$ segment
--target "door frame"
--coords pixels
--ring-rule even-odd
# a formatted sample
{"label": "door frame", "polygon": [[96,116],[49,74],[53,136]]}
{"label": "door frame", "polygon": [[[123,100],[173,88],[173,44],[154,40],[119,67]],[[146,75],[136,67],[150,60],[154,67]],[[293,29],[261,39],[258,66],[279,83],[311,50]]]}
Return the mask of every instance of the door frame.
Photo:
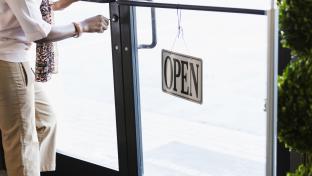
{"label": "door frame", "polygon": [[[146,7],[161,8],[174,9],[195,10],[219,12],[234,13],[261,15],[266,15],[268,20],[268,40],[267,71],[267,94],[266,111],[267,115],[266,158],[266,176],[276,176],[276,170],[277,162],[276,164],[277,142],[277,90],[278,44],[278,10],[276,4],[276,0],[271,0],[270,8],[266,11],[262,10],[235,8],[216,7],[195,5],[160,3],[143,0],[133,0],[129,1],[125,0],[120,0],[115,2],[120,5],[120,18],[125,20],[120,25],[122,33],[127,39],[121,38],[121,42],[126,46],[135,47],[138,45],[132,45],[137,41],[135,14],[134,6]],[[127,50],[133,52],[130,54],[125,56],[123,59],[128,61],[129,67],[133,69],[133,75],[131,75],[133,80],[138,80],[139,78],[137,67],[138,69],[137,60],[137,48],[130,48],[128,47]],[[137,154],[141,154],[137,156],[137,158],[133,160],[140,164],[135,166],[138,172],[132,174],[135,176],[139,173],[143,173],[142,167],[139,161],[142,161],[142,155],[142,151],[137,150]],[[133,129],[134,134],[132,135],[137,137],[137,143],[140,144],[142,143],[139,132],[141,131],[140,123],[132,123],[138,125]],[[133,122],[139,122],[139,112],[138,116],[134,116]],[[134,87],[138,90],[135,92],[139,93],[138,81]],[[134,104],[134,108],[140,109],[138,104]],[[137,147],[142,148],[142,145]],[[125,50],[125,47],[121,48]],[[132,58],[128,57],[132,55]]]}
{"label": "door frame", "polygon": [[[157,3],[149,1],[125,0],[112,0],[108,1],[102,0],[84,0],[89,1],[105,3],[109,2],[111,24],[112,52],[114,79],[115,107],[116,115],[117,134],[119,167],[119,171],[113,171],[105,167],[98,166],[63,155],[58,154],[58,163],[78,163],[78,165],[84,165],[99,171],[93,176],[103,175],[103,173],[107,174],[123,176],[143,176],[144,171],[143,166],[142,137],[141,124],[140,93],[138,63],[136,24],[135,6],[161,8],[196,10],[207,11],[261,15],[266,15],[268,18],[268,69],[267,78],[268,82],[267,91],[267,102],[266,106],[267,114],[267,153],[266,176],[276,176],[276,155],[277,133],[277,65],[278,49],[277,45],[278,39],[278,23],[276,6],[272,6],[269,11],[261,10],[204,6],[200,6],[181,4]],[[64,168],[57,166],[58,168]]]}

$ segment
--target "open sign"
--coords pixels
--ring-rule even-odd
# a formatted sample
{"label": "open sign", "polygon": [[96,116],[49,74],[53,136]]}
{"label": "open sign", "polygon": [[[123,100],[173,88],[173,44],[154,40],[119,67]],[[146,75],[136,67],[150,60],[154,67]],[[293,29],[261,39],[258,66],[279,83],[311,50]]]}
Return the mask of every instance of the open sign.
{"label": "open sign", "polygon": [[178,96],[197,103],[202,103],[202,59],[177,53],[166,50],[162,50],[162,90],[167,93]]}

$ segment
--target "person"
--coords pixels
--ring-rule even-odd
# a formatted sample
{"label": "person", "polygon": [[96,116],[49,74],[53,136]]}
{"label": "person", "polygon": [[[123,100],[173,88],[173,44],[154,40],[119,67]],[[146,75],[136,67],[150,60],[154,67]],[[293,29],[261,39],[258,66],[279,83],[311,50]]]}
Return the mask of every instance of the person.
{"label": "person", "polygon": [[[80,21],[61,26],[53,26],[43,20],[40,8],[41,0],[0,0],[0,129],[2,134],[2,138],[6,167],[6,174],[9,176],[40,176],[40,171],[51,171],[55,170],[55,148],[56,122],[54,113],[42,89],[34,79],[34,75],[29,64],[31,60],[27,54],[29,51],[32,43],[44,43],[60,41],[72,37],[78,37],[83,33],[102,33],[108,28],[109,20],[103,16],[99,15]],[[52,9],[59,10],[66,8],[77,0],[60,0],[52,4]]]}

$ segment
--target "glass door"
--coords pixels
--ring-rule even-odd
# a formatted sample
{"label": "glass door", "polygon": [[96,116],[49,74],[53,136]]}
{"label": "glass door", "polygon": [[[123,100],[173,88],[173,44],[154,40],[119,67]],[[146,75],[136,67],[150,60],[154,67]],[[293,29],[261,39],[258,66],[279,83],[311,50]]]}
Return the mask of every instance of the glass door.
{"label": "glass door", "polygon": [[[139,93],[138,108],[141,112],[136,117],[136,137],[142,149],[136,159],[143,161],[136,169],[140,170],[142,175],[153,176],[196,176],[200,175],[207,176],[275,176],[276,108],[276,51],[274,46],[276,39],[274,15],[270,14],[271,4],[267,1],[238,1],[234,3],[226,1],[138,1],[118,1],[121,21],[120,30],[125,33],[125,42],[121,48],[122,52],[126,53],[122,59],[132,66],[132,78],[136,81],[135,88]],[[180,54],[202,59],[202,103],[197,103],[169,94],[163,90],[164,79],[174,79],[174,84],[180,84],[176,90],[181,92],[190,90],[192,86],[183,84],[190,78],[184,70],[192,69],[186,64],[182,65],[183,61],[170,61],[172,70],[165,65],[161,54],[164,49]],[[156,7],[156,16],[151,18],[151,7]],[[153,31],[151,24],[156,21],[156,25]],[[152,43],[152,45],[140,45],[143,43]]]}
{"label": "glass door", "polygon": [[[117,175],[119,168],[115,109],[114,84],[110,28],[104,34],[85,34],[78,38],[74,38],[63,41],[57,43],[59,63],[59,73],[53,76],[53,78],[46,86],[52,96],[50,98],[54,105],[58,119],[57,152],[57,166],[56,175],[60,176],[65,175],[111,175]],[[80,21],[86,18],[101,14],[109,19],[109,3],[104,4],[85,2],[76,2],[65,10],[55,12],[55,23],[58,25],[67,24],[74,21]]]}
{"label": "glass door", "polygon": [[[78,2],[66,16],[60,16],[57,21],[77,19],[98,13],[109,16],[111,23],[111,36],[107,32],[96,37],[90,35],[60,43],[61,66],[59,71],[64,77],[55,79],[58,84],[50,89],[57,92],[54,98],[59,100],[61,122],[59,131],[60,140],[58,146],[60,175],[78,175],[163,176],[265,176],[275,176],[276,110],[276,24],[274,12],[268,1],[258,0],[249,1],[239,0],[234,3],[227,1],[203,1],[199,0],[161,1],[113,0],[108,4]],[[190,92],[196,84],[200,84],[202,100],[196,103],[164,91],[163,84],[165,79],[171,79],[177,92]],[[162,59],[164,49],[182,58],[198,58],[202,61],[201,69],[202,81],[192,66],[186,64],[186,60],[173,58],[171,66],[164,66]],[[108,1],[92,0],[91,1],[103,3]],[[186,81],[192,79],[197,82]],[[155,8],[152,12],[150,6]]]}
{"label": "glass door", "polygon": [[[118,170],[117,139],[115,117],[115,112],[114,91],[111,46],[110,29],[103,34],[86,34],[77,39],[72,39],[58,43],[60,68],[57,83],[58,88],[63,90],[58,94],[62,98],[57,102],[60,107],[59,115],[58,152],[64,154],[88,161],[95,164]],[[56,19],[56,23],[60,24],[72,21],[82,20],[82,19],[100,14],[109,18],[109,4],[102,4],[82,2],[77,2],[65,10],[55,14]],[[82,6],[84,10],[81,10]]]}
{"label": "glass door", "polygon": [[[149,50],[138,49],[138,54],[141,102],[141,108],[144,166],[145,176],[196,176],[200,175],[207,176],[265,176],[266,158],[266,113],[264,109],[266,96],[267,52],[267,16],[223,13],[177,10],[157,9],[156,13],[157,25],[157,46]],[[162,49],[168,50],[200,58],[203,62],[202,85],[203,103],[199,104],[165,93],[161,88],[164,71],[162,71]],[[148,31],[150,22],[146,18],[150,12],[148,8],[137,8],[137,29],[138,43],[145,43],[149,41],[150,31]],[[182,74],[182,65],[173,63],[174,75]],[[184,92],[191,91],[189,85],[184,85]],[[185,64],[184,69],[191,69]]]}

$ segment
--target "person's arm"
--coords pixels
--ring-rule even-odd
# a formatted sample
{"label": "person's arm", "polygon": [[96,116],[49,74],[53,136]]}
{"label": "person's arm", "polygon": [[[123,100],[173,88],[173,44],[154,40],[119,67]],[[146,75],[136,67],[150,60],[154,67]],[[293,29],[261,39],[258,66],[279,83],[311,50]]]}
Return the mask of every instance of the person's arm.
{"label": "person's arm", "polygon": [[101,15],[97,15],[99,16],[92,17],[75,24],[73,23],[69,25],[59,26],[53,26],[50,32],[47,37],[39,40],[35,41],[37,43],[54,42],[58,41],[63,40],[70,37],[79,36],[83,33],[95,33],[93,32],[101,33],[107,30],[109,24],[109,20],[103,16]]}
{"label": "person's arm", "polygon": [[61,10],[62,10],[70,5],[75,2],[80,1],[78,0],[59,0],[53,3],[52,4],[52,8],[54,11]]}
{"label": "person's arm", "polygon": [[51,30],[45,38],[38,40],[34,41],[35,43],[39,43],[54,42],[63,40],[69,38],[74,37],[77,33],[77,32],[75,28],[74,24],[68,24],[70,25],[56,26],[52,26]]}
{"label": "person's arm", "polygon": [[40,10],[40,1],[35,0],[5,0],[8,5],[16,17],[21,27],[24,32],[27,39],[30,42],[36,41],[38,43],[58,41],[71,37],[78,35],[84,32],[104,32],[107,28],[109,23],[108,19],[100,15],[86,19],[79,23],[77,23],[78,28],[71,24],[63,26],[57,26],[53,27],[42,19],[42,16]]}

